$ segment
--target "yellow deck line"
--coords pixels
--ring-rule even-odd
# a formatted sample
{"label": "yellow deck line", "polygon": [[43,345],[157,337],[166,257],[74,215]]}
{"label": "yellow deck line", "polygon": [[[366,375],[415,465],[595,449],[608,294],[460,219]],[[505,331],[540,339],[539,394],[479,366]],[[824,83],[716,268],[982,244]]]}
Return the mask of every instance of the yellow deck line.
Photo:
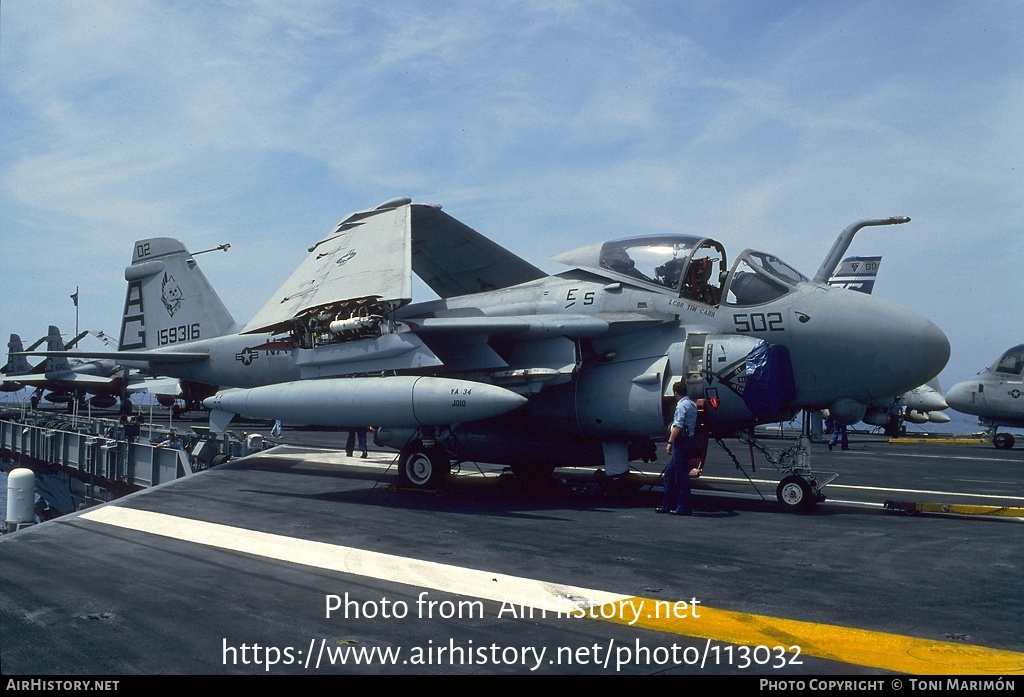
{"label": "yellow deck line", "polygon": [[1002,516],[1013,517],[1024,517],[1024,508],[1018,507],[956,504],[948,504],[924,502],[917,502],[916,506],[917,512],[934,513],[944,513],[970,515]]}
{"label": "yellow deck line", "polygon": [[[798,646],[800,655],[828,659],[885,670],[914,674],[1011,674],[1024,672],[1024,654],[959,643],[924,639],[895,634],[737,612],[707,607],[698,606],[699,618],[689,617],[677,619],[645,617],[635,622],[634,626],[747,646]],[[633,598],[638,604],[642,599],[646,607],[656,607],[657,600]],[[628,615],[617,622],[628,623],[633,617]]]}
{"label": "yellow deck line", "polygon": [[[935,641],[873,631],[735,612],[695,605],[682,617],[680,612],[668,613],[666,601],[637,597],[466,568],[257,531],[108,504],[81,514],[82,519],[212,547],[468,597],[547,610],[564,606],[566,601],[591,604],[602,611],[587,616],[625,625],[746,646],[799,647],[800,654],[887,670],[918,674],[1010,674],[1024,672],[1024,654],[952,642]],[[580,619],[562,619],[569,623]]]}

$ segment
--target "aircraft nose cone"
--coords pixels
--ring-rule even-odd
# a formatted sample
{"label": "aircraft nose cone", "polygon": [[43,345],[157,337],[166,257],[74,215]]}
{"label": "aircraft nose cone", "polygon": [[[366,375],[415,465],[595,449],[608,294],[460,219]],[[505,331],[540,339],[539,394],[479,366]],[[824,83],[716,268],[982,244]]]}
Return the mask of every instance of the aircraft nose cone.
{"label": "aircraft nose cone", "polygon": [[950,388],[945,397],[945,401],[948,403],[949,407],[959,412],[968,414],[972,413],[973,397],[973,393],[968,382],[961,382]]}
{"label": "aircraft nose cone", "polygon": [[[949,342],[942,330],[929,320],[905,308],[875,297],[835,288],[827,323],[822,321],[817,331],[822,338],[820,356],[828,357],[829,372],[816,375],[819,385],[830,384],[833,399],[846,396],[863,403],[883,402],[922,385],[940,373],[950,356]],[[811,328],[820,318],[813,316],[805,326]]]}
{"label": "aircraft nose cone", "polygon": [[907,349],[911,361],[918,366],[918,373],[921,377],[921,383],[926,382],[939,374],[948,361],[950,354],[950,345],[947,337],[934,323],[922,317],[917,317],[919,326],[911,326],[911,336],[908,340]]}
{"label": "aircraft nose cone", "polygon": [[898,394],[918,387],[938,375],[945,366],[950,356],[950,344],[942,330],[929,320],[905,308],[881,301],[875,307],[874,319],[869,325],[868,333],[874,335],[867,340],[871,345],[872,362],[877,366],[879,380],[875,387],[876,397]]}

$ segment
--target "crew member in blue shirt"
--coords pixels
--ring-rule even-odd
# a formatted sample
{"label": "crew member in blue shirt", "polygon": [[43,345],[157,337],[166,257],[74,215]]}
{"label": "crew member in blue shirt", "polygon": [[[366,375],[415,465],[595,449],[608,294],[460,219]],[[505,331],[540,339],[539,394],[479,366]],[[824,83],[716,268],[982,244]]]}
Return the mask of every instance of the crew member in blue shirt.
{"label": "crew member in blue shirt", "polygon": [[663,502],[656,512],[692,516],[692,509],[689,459],[692,448],[697,419],[697,405],[687,396],[685,383],[679,381],[673,385],[673,393],[678,400],[665,450],[672,457],[663,474]]}

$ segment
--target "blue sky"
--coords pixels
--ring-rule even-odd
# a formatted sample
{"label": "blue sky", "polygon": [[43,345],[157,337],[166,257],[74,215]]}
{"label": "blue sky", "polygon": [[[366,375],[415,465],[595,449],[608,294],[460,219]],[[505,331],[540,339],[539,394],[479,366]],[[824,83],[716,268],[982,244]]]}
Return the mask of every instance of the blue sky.
{"label": "blue sky", "polygon": [[199,258],[237,320],[246,322],[305,257],[305,250],[347,213],[402,194],[432,203],[549,272],[562,271],[548,256],[603,239],[661,232],[703,233],[723,241],[733,258],[747,246],[771,251],[812,276],[840,230],[856,219],[909,214],[909,225],[863,230],[850,252],[884,255],[876,293],[933,319],[950,337],[953,357],[940,379],[947,388],[993,361],[1005,348],[1024,341],[1020,248],[1024,206],[1024,4],[1018,1],[936,2],[711,2],[210,2],[6,1],[0,7],[0,334],[39,338],[53,322],[70,334],[75,322],[69,294],[81,287],[81,326],[117,333],[132,241],[153,236],[176,236],[194,251],[230,241],[231,252]]}

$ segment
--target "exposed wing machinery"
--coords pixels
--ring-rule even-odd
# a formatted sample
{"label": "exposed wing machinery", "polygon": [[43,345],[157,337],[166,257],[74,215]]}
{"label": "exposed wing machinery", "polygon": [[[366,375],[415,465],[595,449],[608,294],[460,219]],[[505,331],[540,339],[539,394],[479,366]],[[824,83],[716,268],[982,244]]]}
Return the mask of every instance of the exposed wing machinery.
{"label": "exposed wing machinery", "polygon": [[[243,330],[243,334],[294,331],[307,333],[298,339],[310,347],[316,342],[314,334],[331,332],[330,323],[384,315],[411,301],[411,250],[410,239],[411,215],[407,199],[399,199],[367,212],[351,215],[336,227],[335,233],[312,247],[308,257]],[[338,326],[343,331],[354,331],[360,327]]]}

